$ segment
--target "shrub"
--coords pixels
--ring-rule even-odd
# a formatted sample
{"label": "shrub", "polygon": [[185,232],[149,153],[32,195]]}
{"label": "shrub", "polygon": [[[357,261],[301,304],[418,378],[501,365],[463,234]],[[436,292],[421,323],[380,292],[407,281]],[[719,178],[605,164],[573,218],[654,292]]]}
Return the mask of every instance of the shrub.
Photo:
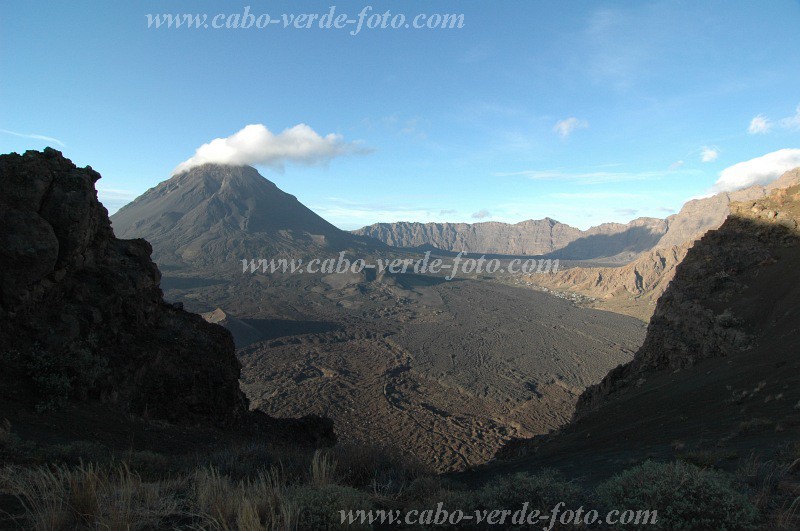
{"label": "shrub", "polygon": [[299,486],[292,489],[289,493],[289,499],[297,509],[300,529],[338,529],[342,528],[353,529],[358,529],[358,526],[341,524],[341,511],[355,511],[372,509],[373,505],[367,495],[363,492],[353,488],[339,485],[327,485],[318,487],[306,486]]}
{"label": "shrub", "polygon": [[659,463],[649,461],[641,465],[622,472],[598,487],[597,494],[601,501],[609,510],[631,511],[648,510],[657,511],[658,523],[647,529],[755,529],[759,516],[758,512],[745,496],[735,488],[731,479],[719,472],[703,469],[685,462]]}
{"label": "shrub", "polygon": [[411,482],[419,478],[429,477],[433,475],[431,469],[414,458],[400,453],[396,450],[367,444],[350,443],[338,445],[330,450],[331,454],[337,463],[337,483],[372,491],[376,496],[384,498],[394,498],[401,494]]}
{"label": "shrub", "polygon": [[0,423],[0,448],[7,446],[12,441],[11,424],[8,419],[3,419]]}
{"label": "shrub", "polygon": [[24,373],[30,381],[38,399],[36,407],[39,412],[63,408],[70,399],[85,399],[87,395],[95,386],[99,379],[107,373],[107,360],[94,355],[88,346],[72,346],[63,351],[55,353],[35,344],[32,348],[22,351],[6,351],[0,359],[3,363]]}
{"label": "shrub", "polygon": [[536,474],[519,473],[511,476],[499,477],[489,481],[486,485],[477,492],[477,504],[484,509],[505,509],[516,510],[522,507],[524,503],[528,501],[530,510],[538,509],[544,512],[548,512],[561,501],[576,508],[582,505],[585,497],[582,489],[572,482],[565,480],[556,472],[552,470],[544,470]]}

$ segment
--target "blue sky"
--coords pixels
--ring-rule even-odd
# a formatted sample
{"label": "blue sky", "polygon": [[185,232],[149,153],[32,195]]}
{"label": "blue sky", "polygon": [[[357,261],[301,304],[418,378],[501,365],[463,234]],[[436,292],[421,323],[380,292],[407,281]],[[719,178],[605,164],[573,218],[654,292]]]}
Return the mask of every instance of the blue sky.
{"label": "blue sky", "polygon": [[[783,149],[800,149],[800,3],[793,1],[762,2],[420,2],[184,1],[154,2],[5,2],[0,10],[0,153],[53,146],[80,165],[91,165],[104,176],[97,184],[102,201],[112,210],[161,181],[206,142],[234,134],[249,124],[262,124],[276,135],[301,123],[346,149],[318,158],[291,157],[257,166],[266,177],[338,226],[349,229],[380,221],[518,221],[548,217],[583,228],[606,221],[626,221],[639,216],[666,217],[690,198],[710,192],[725,168]],[[444,30],[376,29],[350,35],[349,30],[285,28],[208,30],[147,29],[147,13],[239,13],[249,4],[253,13],[326,13],[330,6],[353,17],[367,5],[412,17],[420,13],[464,13],[464,28]]]}

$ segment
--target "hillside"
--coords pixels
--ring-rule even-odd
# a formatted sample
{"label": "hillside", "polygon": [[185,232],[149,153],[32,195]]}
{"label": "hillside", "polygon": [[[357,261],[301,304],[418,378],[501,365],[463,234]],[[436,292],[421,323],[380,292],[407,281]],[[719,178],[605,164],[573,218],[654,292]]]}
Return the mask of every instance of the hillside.
{"label": "hillside", "polygon": [[648,251],[629,263],[619,267],[574,267],[546,275],[526,275],[522,281],[553,291],[576,293],[592,299],[591,304],[594,308],[604,309],[632,316],[647,322],[654,311],[656,302],[672,280],[676,267],[685,256],[690,244],[686,242],[680,246]]}
{"label": "hillside", "polygon": [[708,233],[690,249],[676,271],[673,281],[658,302],[644,342],[632,361],[619,367],[582,394],[572,422],[555,435],[510,443],[500,454],[501,460],[479,472],[477,476],[552,465],[570,474],[599,479],[646,459],[698,459],[732,471],[754,457],[759,461],[787,458],[783,453],[800,437],[800,365],[798,358],[800,323],[800,285],[795,280],[800,261],[800,186],[774,191],[768,198],[731,205],[732,214],[719,229]]}

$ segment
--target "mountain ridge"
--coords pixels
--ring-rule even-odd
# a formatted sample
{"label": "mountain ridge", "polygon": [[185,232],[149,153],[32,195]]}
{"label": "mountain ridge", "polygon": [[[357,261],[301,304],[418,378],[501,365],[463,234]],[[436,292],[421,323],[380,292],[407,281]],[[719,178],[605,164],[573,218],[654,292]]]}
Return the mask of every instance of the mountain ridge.
{"label": "mountain ridge", "polygon": [[[632,251],[637,252],[647,247],[649,242],[654,242],[667,231],[666,222],[657,218],[640,217],[626,224],[616,223],[604,223],[583,231],[548,217],[537,220],[531,219],[512,224],[493,221],[474,223],[428,223],[412,222],[378,223],[355,230],[353,234],[374,238],[388,245],[407,248],[421,248],[425,246],[432,246],[443,251],[485,254],[514,255],[552,255],[567,259],[587,259],[611,256]],[[565,248],[579,239],[600,236],[618,237],[622,242],[614,241],[609,252],[589,248],[569,250]],[[626,231],[630,231],[626,240],[625,235]],[[645,232],[636,235],[637,230]]]}

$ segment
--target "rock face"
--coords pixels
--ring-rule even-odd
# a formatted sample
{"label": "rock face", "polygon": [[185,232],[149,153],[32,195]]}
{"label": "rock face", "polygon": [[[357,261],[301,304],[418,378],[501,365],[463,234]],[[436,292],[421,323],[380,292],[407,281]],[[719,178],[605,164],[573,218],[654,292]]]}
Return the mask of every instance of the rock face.
{"label": "rock face", "polygon": [[564,259],[588,259],[613,256],[623,253],[639,253],[652,247],[667,230],[666,221],[652,218],[640,218],[627,224],[607,223],[583,231],[549,218],[530,220],[514,224],[488,222],[472,224],[460,223],[419,223],[413,222],[381,223],[355,230],[354,234],[371,237],[392,246],[413,248],[428,246],[447,251],[484,254],[523,255],[551,255]]}
{"label": "rock face", "polygon": [[57,394],[58,399],[94,398],[129,413],[184,424],[211,423],[230,426],[248,414],[248,403],[238,384],[240,369],[230,333],[222,327],[208,323],[199,316],[165,303],[159,286],[160,272],[150,259],[151,247],[145,240],[122,240],[115,238],[105,208],[98,202],[94,184],[101,176],[90,168],[77,168],[59,152],[50,149],[0,156],[0,354],[2,389],[7,398],[23,402],[40,402],[43,389]]}
{"label": "rock face", "polygon": [[774,190],[788,187],[800,183],[800,168],[784,173],[780,178],[766,186],[756,185],[733,192],[724,192],[705,198],[688,201],[682,208],[679,213],[668,218],[669,229],[657,243],[657,248],[668,248],[693,242],[708,231],[719,228],[731,212],[730,204],[736,202],[756,200],[766,197]]}
{"label": "rock face", "polygon": [[[659,301],[648,328],[646,339],[632,361],[613,370],[598,385],[588,388],[579,399],[574,417],[580,418],[646,379],[651,373],[665,369],[680,369],[691,367],[703,359],[723,357],[746,350],[764,338],[796,329],[796,321],[789,326],[784,322],[796,313],[796,308],[788,312],[781,306],[795,301],[742,300],[741,294],[747,290],[761,292],[775,288],[775,283],[790,283],[782,291],[786,293],[797,284],[794,278],[771,278],[769,267],[782,260],[790,265],[800,241],[797,230],[800,217],[800,186],[772,191],[771,195],[761,200],[730,204],[731,215],[718,230],[709,231],[690,249],[676,270],[674,279]],[[754,290],[753,286],[763,284],[764,288]]]}
{"label": "rock face", "polygon": [[263,177],[253,167],[205,164],[176,175],[152,188],[110,217],[116,234],[120,238],[145,238],[153,245],[155,261],[162,266],[191,264],[196,265],[230,263],[234,266],[242,259],[260,258],[286,254],[295,255],[362,245],[361,239],[335,227],[304,206],[293,196],[282,191],[274,184]]}

